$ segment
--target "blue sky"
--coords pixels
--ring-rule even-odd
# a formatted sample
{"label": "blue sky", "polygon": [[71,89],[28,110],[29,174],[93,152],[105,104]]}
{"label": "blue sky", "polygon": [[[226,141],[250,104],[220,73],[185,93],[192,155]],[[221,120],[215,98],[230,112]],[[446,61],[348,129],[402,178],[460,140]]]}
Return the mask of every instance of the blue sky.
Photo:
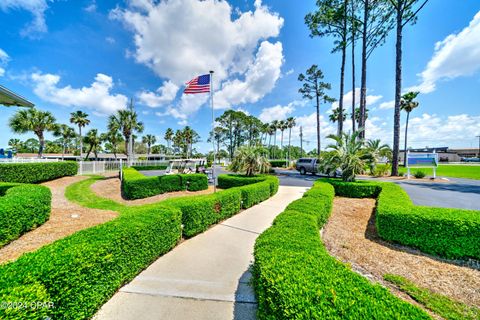
{"label": "blue sky", "polygon": [[[69,112],[81,109],[92,115],[90,128],[106,129],[107,115],[125,106],[127,100],[133,97],[146,133],[156,134],[161,139],[167,127],[176,129],[188,124],[199,132],[204,141],[197,146],[200,151],[207,151],[210,146],[206,142],[211,116],[205,95],[182,97],[182,84],[196,75],[215,69],[215,99],[217,116],[227,108],[240,109],[268,121],[294,115],[304,130],[309,150],[315,146],[315,118],[313,104],[300,98],[297,76],[315,62],[324,71],[327,81],[332,83],[331,95],[338,99],[340,54],[331,54],[332,39],[311,38],[303,21],[305,14],[314,9],[315,1],[253,0],[226,1],[168,0],[152,2],[148,0],[114,1],[94,1],[0,0],[0,83],[28,98],[40,109],[52,111],[59,122],[68,123]],[[477,94],[480,84],[480,3],[476,1],[458,1],[436,0],[430,1],[421,13],[417,24],[406,28],[404,35],[404,87],[420,90],[420,107],[412,113],[409,131],[409,147],[431,146],[476,147],[479,141],[474,137],[480,134],[480,110]],[[370,118],[367,124],[367,138],[381,138],[386,143],[392,144],[392,121],[393,115],[395,42],[393,32],[382,47],[376,50],[369,60],[368,87]],[[12,134],[6,123],[16,108],[0,108],[0,145],[5,147]],[[324,135],[335,132],[335,126],[327,121],[332,105],[323,105],[322,130]],[[345,93],[351,92],[350,65],[348,61]],[[298,143],[297,128],[293,134],[294,143]],[[357,79],[359,80],[360,64],[358,59]],[[18,138],[27,139],[30,135],[23,135]],[[406,117],[402,113],[402,125]]]}

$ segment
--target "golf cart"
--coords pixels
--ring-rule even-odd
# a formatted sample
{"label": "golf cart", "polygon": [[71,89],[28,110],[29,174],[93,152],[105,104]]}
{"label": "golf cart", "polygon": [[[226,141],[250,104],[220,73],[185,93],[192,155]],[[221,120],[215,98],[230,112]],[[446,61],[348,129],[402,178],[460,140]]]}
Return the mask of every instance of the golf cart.
{"label": "golf cart", "polygon": [[166,170],[166,175],[173,174],[185,174],[202,173],[206,173],[206,159],[176,159],[169,161],[169,165]]}

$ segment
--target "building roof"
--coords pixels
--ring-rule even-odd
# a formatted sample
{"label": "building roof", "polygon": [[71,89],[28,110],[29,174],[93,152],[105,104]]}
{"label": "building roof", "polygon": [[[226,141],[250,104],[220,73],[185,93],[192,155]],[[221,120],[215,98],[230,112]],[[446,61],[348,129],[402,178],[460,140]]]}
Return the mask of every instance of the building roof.
{"label": "building roof", "polygon": [[0,85],[0,105],[9,106],[31,107],[34,107],[34,104],[19,95]]}

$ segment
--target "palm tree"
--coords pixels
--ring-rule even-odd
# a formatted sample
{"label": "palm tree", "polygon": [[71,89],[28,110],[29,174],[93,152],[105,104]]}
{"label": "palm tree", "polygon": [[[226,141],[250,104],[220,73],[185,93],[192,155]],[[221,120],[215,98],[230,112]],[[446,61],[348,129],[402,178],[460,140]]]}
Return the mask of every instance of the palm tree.
{"label": "palm tree", "polygon": [[288,117],[286,121],[288,130],[289,128],[288,146],[288,163],[290,163],[290,157],[291,139],[291,134],[292,128],[296,126],[296,120],[294,117]]}
{"label": "palm tree", "polygon": [[89,147],[85,160],[87,160],[89,156],[89,155],[93,150],[95,157],[96,160],[98,156],[97,154],[101,145],[102,141],[101,136],[98,135],[98,130],[96,129],[91,129],[86,135],[84,138],[84,142],[89,145]]}
{"label": "palm tree", "polygon": [[43,154],[43,150],[45,145],[44,131],[52,131],[55,129],[55,125],[56,119],[51,113],[47,111],[43,111],[32,108],[29,109],[17,111],[9,121],[9,125],[14,133],[24,134],[30,131],[34,133],[38,138],[40,145],[38,153],[38,157],[41,158]]}
{"label": "palm tree", "polygon": [[82,128],[90,124],[90,120],[88,118],[88,114],[82,111],[78,110],[79,111],[73,112],[70,115],[70,123],[77,125],[79,130],[79,140],[80,154],[80,158],[82,157],[83,149]]}
{"label": "palm tree", "polygon": [[[133,102],[131,100],[129,107],[126,109],[117,111],[117,113],[109,117],[108,129],[111,131],[119,130],[122,134],[125,140],[125,154],[129,155],[130,138],[134,132],[143,133],[144,126],[142,122],[138,121],[138,115],[134,109]],[[130,149],[133,151],[133,142]]]}
{"label": "palm tree", "polygon": [[148,157],[150,154],[152,144],[153,146],[156,142],[156,138],[154,135],[148,134],[142,137],[142,142],[147,145],[147,153]]}
{"label": "palm tree", "polygon": [[18,150],[22,148],[22,143],[20,139],[15,138],[8,140],[8,145],[12,151],[14,153],[18,153]]}
{"label": "palm tree", "polygon": [[167,148],[170,149],[172,140],[174,136],[174,131],[170,128],[168,128],[165,133],[164,139],[167,141]]}
{"label": "palm tree", "polygon": [[76,137],[75,130],[67,125],[65,124],[60,124],[58,125],[57,125],[53,133],[54,136],[60,138],[62,146],[62,161],[64,158],[65,150],[67,146],[72,142],[70,141]]}
{"label": "palm tree", "polygon": [[284,136],[283,134],[284,132],[287,128],[287,124],[285,120],[281,120],[280,122],[279,120],[279,129],[281,132],[281,149],[283,153],[283,136]]}
{"label": "palm tree", "polygon": [[391,156],[391,152],[392,152],[388,144],[382,144],[380,139],[375,139],[377,140],[368,140],[366,144],[366,148],[371,158],[370,158],[368,162],[369,162],[370,171],[372,174],[375,170],[375,168],[379,159],[385,157],[390,158]]}
{"label": "palm tree", "polygon": [[245,173],[246,176],[253,176],[258,173],[266,173],[269,171],[270,165],[269,161],[263,156],[263,148],[246,146],[242,146],[236,150],[231,166],[232,171],[237,172]]}
{"label": "palm tree", "polygon": [[419,102],[413,100],[418,96],[419,92],[409,92],[405,94],[402,97],[400,104],[400,109],[406,112],[407,114],[405,131],[404,152],[404,166],[406,166],[406,161],[407,161],[406,157],[407,151],[407,136],[408,132],[409,116],[412,111],[419,106]]}
{"label": "palm tree", "polygon": [[270,125],[270,127],[273,133],[274,139],[274,148],[271,150],[273,151],[272,155],[272,159],[275,159],[275,155],[276,141],[276,134],[279,126],[279,122],[278,120],[274,120]]}
{"label": "palm tree", "polygon": [[115,159],[117,159],[118,145],[123,141],[123,137],[118,131],[114,130],[111,130],[101,135],[101,140],[106,142],[105,148],[110,150],[114,155]]}
{"label": "palm tree", "polygon": [[364,140],[359,137],[361,131],[357,131],[353,134],[347,133],[343,133],[340,135],[329,135],[327,138],[334,140],[336,144],[331,144],[327,146],[327,149],[331,149],[326,160],[329,164],[329,167],[334,169],[339,168],[342,170],[342,181],[354,181],[357,174],[361,172],[365,166],[367,160],[371,158],[371,156],[366,148],[364,148]]}
{"label": "palm tree", "polygon": [[[340,114],[339,109],[340,111],[339,107],[334,109],[333,109],[331,114],[329,116],[329,120],[333,123],[337,122],[339,118]],[[345,109],[343,109],[342,116],[343,121],[347,120],[346,119],[346,116],[347,114]]]}

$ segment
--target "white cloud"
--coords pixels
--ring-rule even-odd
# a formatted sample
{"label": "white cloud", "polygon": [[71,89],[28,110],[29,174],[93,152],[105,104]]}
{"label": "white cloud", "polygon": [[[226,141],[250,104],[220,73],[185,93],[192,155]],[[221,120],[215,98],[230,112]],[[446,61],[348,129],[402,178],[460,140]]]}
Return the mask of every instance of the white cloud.
{"label": "white cloud", "polygon": [[109,36],[105,38],[106,42],[110,44],[115,44],[116,40],[112,37]]}
{"label": "white cloud", "polygon": [[437,82],[441,80],[448,80],[463,76],[469,76],[474,74],[480,70],[480,10],[474,17],[467,27],[457,34],[453,33],[449,35],[443,40],[436,43],[434,53],[431,59],[424,70],[420,73],[421,83],[417,86],[411,87],[406,91],[419,91],[423,93],[428,93],[435,90]]}
{"label": "white cloud", "polygon": [[27,24],[21,32],[21,36],[34,36],[39,33],[43,33],[47,31],[47,26],[45,20],[45,12],[48,8],[47,0],[2,0],[0,3],[0,9],[5,12],[12,10],[25,10],[30,12],[33,16],[33,21],[29,24]]}
{"label": "white cloud", "polygon": [[[283,63],[283,50],[281,42],[271,43],[266,40],[278,36],[284,20],[276,13],[272,12],[258,0],[254,4],[254,10],[245,12],[235,11],[227,1],[207,0],[203,1],[193,0],[168,0],[156,2],[148,0],[130,0],[127,9],[118,7],[110,12],[110,17],[122,21],[134,34],[135,50],[127,53],[137,61],[149,67],[160,77],[166,79],[179,86],[195,76],[214,70],[214,89],[221,88],[216,96],[216,108],[228,107],[236,103],[256,102],[272,90],[280,75],[280,70]],[[194,101],[205,102],[206,99],[185,99],[178,108],[186,112],[198,110],[202,105],[194,106]]]}
{"label": "white cloud", "polygon": [[140,102],[152,108],[159,107],[172,102],[174,100],[179,89],[179,87],[170,81],[165,81],[163,85],[156,90],[156,92],[147,91],[143,91],[138,95]]}
{"label": "white cloud", "polygon": [[91,3],[84,8],[85,11],[91,13],[96,11],[97,9],[97,5],[95,0],[93,0]]}
{"label": "white cloud", "polygon": [[273,107],[267,108],[262,109],[262,111],[258,118],[263,122],[266,123],[272,122],[274,120],[282,120],[286,119],[289,115],[293,113],[295,109],[291,102],[290,104],[286,106],[277,105]]}
{"label": "white cloud", "polygon": [[[349,107],[351,107],[352,102],[353,98],[353,89],[345,94],[344,95],[343,101],[344,107],[346,110],[350,110]],[[368,95],[367,93],[366,100],[366,105],[369,106],[374,104],[380,100],[381,98],[382,100],[382,95]],[[360,103],[360,93],[361,89],[359,88],[355,88],[355,102],[357,107]],[[331,110],[336,109],[337,109],[339,105],[337,100],[332,105]]]}
{"label": "white cloud", "polygon": [[379,109],[383,110],[392,109],[393,109],[395,105],[395,101],[393,100],[385,102],[384,102],[379,105]]}
{"label": "white cloud", "polygon": [[[312,114],[296,117],[296,126],[292,130],[292,141],[298,145],[300,141],[299,135],[300,131],[300,127],[302,127],[303,137],[304,142],[303,147],[307,150],[315,149],[317,145],[317,122],[316,112],[313,112]],[[331,134],[336,134],[337,130],[336,126],[330,122],[323,116],[325,115],[320,115],[320,122],[321,144],[321,149],[324,150],[327,145],[331,143],[330,139],[326,139],[327,136]]]}
{"label": "white cloud", "polygon": [[61,79],[58,75],[52,74],[32,73],[31,78],[34,83],[34,92],[42,99],[59,105],[75,107],[83,107],[91,109],[97,114],[110,114],[120,109],[124,109],[128,101],[126,96],[119,94],[112,94],[111,91],[114,85],[111,77],[100,73],[96,75],[95,80],[89,87],[73,88],[69,85],[62,87],[57,86]]}
{"label": "white cloud", "polygon": [[8,61],[10,60],[9,56],[4,50],[0,48],[0,77],[1,77],[5,74],[5,70],[3,67],[7,65]]}
{"label": "white cloud", "polygon": [[[476,116],[465,114],[454,115],[446,117],[442,117],[435,114],[430,115],[424,112],[423,116],[411,118],[409,122],[408,143],[409,147],[441,146],[458,147],[465,146],[476,147],[478,143],[478,138],[474,138],[480,134],[480,116]],[[405,126],[404,124],[402,127],[402,141]]]}
{"label": "white cloud", "polygon": [[283,48],[280,42],[273,44],[267,41],[261,43],[254,62],[249,66],[245,74],[245,78],[243,81],[238,79],[227,81],[216,95],[216,105],[218,108],[229,107],[236,104],[251,103],[255,103],[273,89],[281,74],[281,67],[283,63]]}

